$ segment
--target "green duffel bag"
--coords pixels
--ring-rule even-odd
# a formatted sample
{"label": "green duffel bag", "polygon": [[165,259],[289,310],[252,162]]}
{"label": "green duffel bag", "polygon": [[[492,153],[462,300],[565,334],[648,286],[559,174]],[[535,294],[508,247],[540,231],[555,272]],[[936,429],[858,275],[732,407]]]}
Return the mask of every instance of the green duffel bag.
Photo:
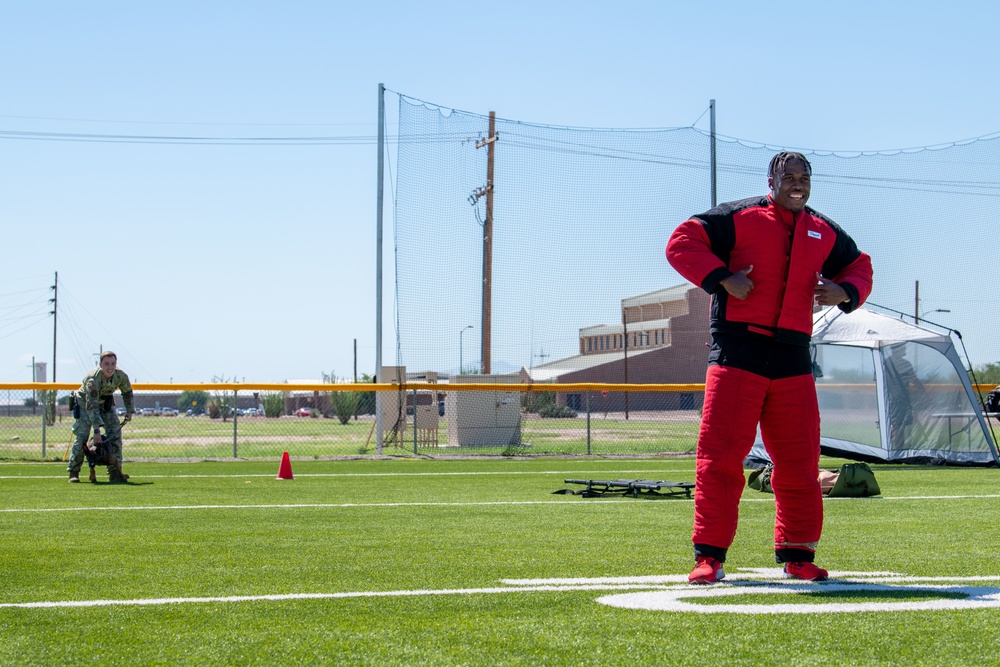
{"label": "green duffel bag", "polygon": [[768,464],[752,471],[748,477],[748,487],[764,493],[773,493],[770,482],[770,478],[773,470],[773,464]]}
{"label": "green duffel bag", "polygon": [[846,463],[841,466],[836,482],[828,494],[831,497],[863,497],[880,495],[880,489],[873,472],[866,463],[859,462],[857,463]]}

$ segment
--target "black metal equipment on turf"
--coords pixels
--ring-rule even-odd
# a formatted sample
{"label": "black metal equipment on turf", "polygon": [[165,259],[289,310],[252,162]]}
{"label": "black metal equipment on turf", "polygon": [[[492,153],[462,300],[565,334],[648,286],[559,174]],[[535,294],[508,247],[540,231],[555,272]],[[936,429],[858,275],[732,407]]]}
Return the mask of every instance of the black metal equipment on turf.
{"label": "black metal equipment on turf", "polygon": [[586,497],[631,496],[635,498],[643,496],[665,497],[682,495],[690,499],[695,484],[690,482],[676,482],[645,480],[629,480],[625,479],[611,480],[594,480],[564,479],[565,483],[586,485],[582,490],[563,489],[553,493],[560,494],[571,494]]}

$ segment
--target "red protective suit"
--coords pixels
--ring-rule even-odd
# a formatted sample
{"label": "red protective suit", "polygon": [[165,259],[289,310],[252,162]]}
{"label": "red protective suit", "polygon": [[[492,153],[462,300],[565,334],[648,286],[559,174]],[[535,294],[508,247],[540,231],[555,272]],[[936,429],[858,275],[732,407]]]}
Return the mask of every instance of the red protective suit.
{"label": "red protective suit", "polygon": [[[809,351],[817,272],[841,286],[850,299],[838,306],[847,313],[864,303],[872,288],[871,260],[837,224],[808,207],[796,214],[775,204],[770,196],[725,203],[680,225],[671,236],[666,251],[668,261],[683,277],[712,294],[710,326],[713,338],[708,371],[702,424],[698,443],[693,540],[696,556],[708,556],[723,561],[736,533],[739,501],[745,484],[742,463],[753,444],[758,424],[775,467],[771,480],[776,499],[775,550],[778,562],[811,562],[823,527],[822,494],[817,480],[819,453],[819,413]],[[752,265],[753,289],[744,301],[731,297],[719,282]]]}

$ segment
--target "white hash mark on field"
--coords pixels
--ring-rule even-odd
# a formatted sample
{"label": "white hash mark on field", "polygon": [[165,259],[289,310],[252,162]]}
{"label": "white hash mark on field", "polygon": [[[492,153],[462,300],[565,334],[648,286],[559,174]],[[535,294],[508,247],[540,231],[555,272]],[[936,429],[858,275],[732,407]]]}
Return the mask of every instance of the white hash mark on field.
{"label": "white hash mark on field", "polygon": [[[596,599],[598,603],[621,608],[651,611],[698,613],[789,614],[982,609],[1000,607],[1000,586],[969,586],[972,581],[1000,582],[1000,576],[950,577],[915,577],[889,572],[832,572],[839,580],[824,582],[806,582],[782,579],[781,570],[776,568],[743,569],[730,575],[725,582],[711,587],[694,587],[688,584],[685,575],[548,579],[502,580],[504,586],[477,588],[371,591],[232,596],[186,597],[119,600],[83,600],[0,603],[0,608],[63,608],[264,602],[299,600],[464,595],[486,595],[534,592],[617,591]],[[690,599],[713,600],[734,596],[841,593],[880,594],[886,597],[920,593],[928,597],[958,595],[963,597],[938,597],[933,599],[850,603],[762,604],[698,604],[685,601]],[[950,585],[929,582],[958,582]]]}

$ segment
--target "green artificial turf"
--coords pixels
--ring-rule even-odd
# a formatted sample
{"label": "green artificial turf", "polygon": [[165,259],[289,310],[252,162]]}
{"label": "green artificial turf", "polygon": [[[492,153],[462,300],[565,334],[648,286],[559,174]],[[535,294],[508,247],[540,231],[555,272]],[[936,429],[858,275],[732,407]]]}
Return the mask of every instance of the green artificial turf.
{"label": "green artificial turf", "polygon": [[[809,605],[811,613],[696,613],[619,608],[596,602],[603,596],[654,590],[637,584],[620,590],[585,590],[558,585],[536,591],[527,581],[686,575],[692,564],[690,537],[693,502],[683,497],[586,499],[576,495],[554,495],[567,478],[693,481],[694,460],[536,459],[293,461],[294,480],[276,480],[278,461],[128,464],[129,485],[67,484],[64,463],[0,463],[0,665],[701,665],[983,665],[1000,663],[998,608],[921,611],[892,610],[836,612],[828,605],[965,600],[966,593],[901,582],[890,590],[834,590],[815,583],[801,594],[765,593],[689,600],[707,611],[714,605]],[[873,465],[883,496],[825,501],[826,524],[817,562],[834,572],[892,572],[919,578],[982,577],[948,586],[1000,586],[997,470]],[[741,525],[725,567],[732,581],[749,567],[773,572],[773,496],[747,490],[741,509]],[[9,606],[71,601],[89,606]],[[131,603],[93,606],[97,600]]]}

